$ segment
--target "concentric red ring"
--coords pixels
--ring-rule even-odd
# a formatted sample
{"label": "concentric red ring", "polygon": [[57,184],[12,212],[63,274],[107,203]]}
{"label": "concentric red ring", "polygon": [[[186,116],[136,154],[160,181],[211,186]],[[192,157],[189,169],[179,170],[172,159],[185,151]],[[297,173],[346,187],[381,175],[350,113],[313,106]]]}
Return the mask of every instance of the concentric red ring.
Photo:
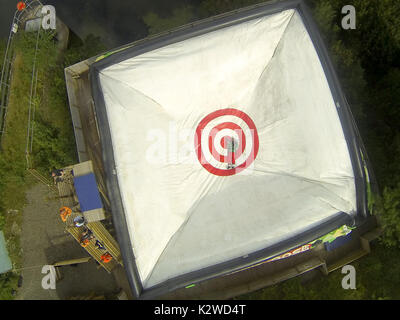
{"label": "concentric red ring", "polygon": [[[257,130],[255,125],[251,118],[244,112],[233,108],[227,108],[212,112],[201,120],[196,130],[195,137],[195,148],[198,159],[201,165],[209,172],[215,175],[224,176],[228,176],[233,175],[242,171],[252,164],[258,154],[259,146],[259,140]],[[245,122],[251,132],[252,138],[252,149],[247,159],[237,167],[224,169],[217,168],[210,164],[205,158],[202,147],[206,147],[209,148],[210,152],[216,160],[222,163],[226,163],[227,160],[232,159],[234,165],[234,159],[239,157],[244,152],[246,145],[246,138],[242,128],[238,125],[232,122],[223,122],[215,126],[210,132],[208,140],[208,146],[201,146],[201,136],[204,129],[210,121],[223,116],[234,116],[239,118]],[[221,155],[215,150],[214,141],[215,135],[221,130],[227,128],[233,130],[239,134],[239,146],[234,155],[228,155],[228,157]]]}

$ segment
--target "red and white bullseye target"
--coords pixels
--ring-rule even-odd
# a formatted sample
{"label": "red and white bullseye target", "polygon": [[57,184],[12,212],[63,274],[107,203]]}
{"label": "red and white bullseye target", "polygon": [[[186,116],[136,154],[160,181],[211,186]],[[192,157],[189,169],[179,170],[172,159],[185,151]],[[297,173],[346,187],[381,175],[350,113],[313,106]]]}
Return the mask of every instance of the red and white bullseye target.
{"label": "red and white bullseye target", "polygon": [[240,172],[252,164],[258,154],[259,146],[259,140],[257,130],[255,125],[251,118],[244,112],[233,108],[228,108],[215,111],[211,113],[201,120],[196,130],[195,139],[195,147],[197,156],[202,166],[208,171],[213,174],[221,176],[229,176]]}

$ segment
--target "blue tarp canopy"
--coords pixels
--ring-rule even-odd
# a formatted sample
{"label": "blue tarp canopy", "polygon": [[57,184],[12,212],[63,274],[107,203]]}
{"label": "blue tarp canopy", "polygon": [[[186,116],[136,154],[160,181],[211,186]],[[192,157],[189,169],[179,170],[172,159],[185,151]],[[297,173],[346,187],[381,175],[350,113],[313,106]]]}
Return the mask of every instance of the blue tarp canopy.
{"label": "blue tarp canopy", "polygon": [[97,185],[95,177],[93,173],[77,177],[74,177],[74,184],[76,192],[80,205],[82,211],[84,212],[92,210],[101,208],[103,207]]}
{"label": "blue tarp canopy", "polygon": [[0,231],[0,274],[10,271],[12,268],[12,264],[7,252],[5,239],[2,231]]}

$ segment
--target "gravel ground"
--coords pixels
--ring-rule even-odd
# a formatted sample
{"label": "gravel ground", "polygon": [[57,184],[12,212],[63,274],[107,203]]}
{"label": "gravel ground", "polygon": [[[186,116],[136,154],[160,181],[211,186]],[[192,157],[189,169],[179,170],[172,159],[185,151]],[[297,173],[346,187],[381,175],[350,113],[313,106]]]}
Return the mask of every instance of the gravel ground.
{"label": "gravel ground", "polygon": [[55,290],[46,290],[42,288],[41,283],[44,276],[41,272],[42,266],[65,260],[87,257],[87,253],[64,229],[64,225],[58,216],[59,200],[54,195],[50,193],[48,187],[39,184],[27,191],[27,204],[23,212],[23,218],[21,234],[21,239],[23,266],[22,275],[23,279],[22,284],[18,291],[16,299],[23,300],[51,300],[66,299],[77,296],[84,296],[93,293],[97,295],[103,295],[107,298],[113,298],[119,290],[113,275],[109,274],[103,269],[98,269],[96,262],[92,261],[74,266],[61,267],[62,279],[57,282]]}

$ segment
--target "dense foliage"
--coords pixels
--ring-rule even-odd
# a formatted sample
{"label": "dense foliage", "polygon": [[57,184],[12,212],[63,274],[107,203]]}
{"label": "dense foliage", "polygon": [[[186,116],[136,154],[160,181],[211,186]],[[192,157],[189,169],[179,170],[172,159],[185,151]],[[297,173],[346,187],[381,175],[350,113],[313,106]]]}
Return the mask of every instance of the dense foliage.
{"label": "dense foliage", "polygon": [[[356,0],[352,1],[336,0],[329,1],[323,0],[314,0],[310,2],[313,7],[315,17],[324,35],[346,94],[367,149],[383,196],[378,203],[379,207],[377,211],[385,231],[382,241],[387,245],[400,248],[400,208],[398,200],[400,196],[400,133],[399,129],[400,119],[400,46],[400,2],[394,0],[374,1]],[[357,22],[355,30],[345,30],[340,27],[342,18],[341,9],[345,4],[351,4],[356,8]]]}

